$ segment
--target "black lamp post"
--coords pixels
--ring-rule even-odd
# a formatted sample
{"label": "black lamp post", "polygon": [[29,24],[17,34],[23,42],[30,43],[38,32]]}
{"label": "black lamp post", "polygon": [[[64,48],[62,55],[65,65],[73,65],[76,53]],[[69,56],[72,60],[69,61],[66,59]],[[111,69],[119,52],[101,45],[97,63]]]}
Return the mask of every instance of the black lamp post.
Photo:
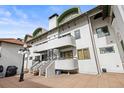
{"label": "black lamp post", "polygon": [[19,50],[18,53],[23,55],[22,66],[20,76],[19,82],[24,81],[24,64],[25,58],[25,54],[28,54],[29,53],[29,49],[28,49],[26,44],[25,43],[23,47],[25,48]]}

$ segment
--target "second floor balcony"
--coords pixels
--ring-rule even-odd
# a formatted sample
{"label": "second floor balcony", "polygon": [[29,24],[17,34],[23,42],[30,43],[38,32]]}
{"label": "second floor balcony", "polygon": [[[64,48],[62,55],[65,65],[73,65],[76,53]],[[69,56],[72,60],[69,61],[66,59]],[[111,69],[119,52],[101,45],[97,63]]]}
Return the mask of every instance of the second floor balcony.
{"label": "second floor balcony", "polygon": [[40,43],[32,47],[33,49],[33,51],[44,51],[45,50],[57,48],[69,46],[75,46],[76,42],[75,44],[75,38],[73,36],[69,35],[65,35],[65,36],[58,37],[54,39],[46,41],[42,43]]}
{"label": "second floor balcony", "polygon": [[55,69],[62,70],[73,70],[78,69],[78,63],[77,59],[64,59],[62,60],[56,60],[55,63]]}

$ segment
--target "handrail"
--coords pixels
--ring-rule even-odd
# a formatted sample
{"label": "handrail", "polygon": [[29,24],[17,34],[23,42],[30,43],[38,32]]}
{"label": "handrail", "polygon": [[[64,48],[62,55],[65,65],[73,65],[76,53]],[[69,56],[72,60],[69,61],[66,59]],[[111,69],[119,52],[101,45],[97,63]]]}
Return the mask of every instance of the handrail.
{"label": "handrail", "polygon": [[41,64],[36,68],[39,69],[43,63],[41,61]]}
{"label": "handrail", "polygon": [[37,61],[39,62],[34,63],[31,68],[32,69],[38,64],[42,61]]}
{"label": "handrail", "polygon": [[[44,65],[42,64],[39,66],[39,75],[41,75],[42,72],[41,72],[41,69],[46,71],[45,72],[47,76],[47,70],[50,68],[57,58],[57,55],[55,53],[52,54],[54,55],[54,58],[48,60],[47,63],[45,63]],[[43,65],[43,66],[42,65]],[[42,67],[41,66],[42,66]],[[40,68],[41,67],[41,68]]]}

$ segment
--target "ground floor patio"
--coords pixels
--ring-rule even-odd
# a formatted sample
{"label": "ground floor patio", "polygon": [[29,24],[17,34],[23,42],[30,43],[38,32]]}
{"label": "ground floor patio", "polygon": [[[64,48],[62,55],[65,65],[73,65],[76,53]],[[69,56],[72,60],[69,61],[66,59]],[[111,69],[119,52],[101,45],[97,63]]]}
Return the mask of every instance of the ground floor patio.
{"label": "ground floor patio", "polygon": [[25,74],[25,80],[22,82],[18,82],[19,78],[19,76],[10,77],[4,78],[0,78],[0,87],[3,88],[124,88],[124,74],[110,73],[104,73],[106,74],[99,75],[95,75],[79,74],[69,74],[71,75],[64,74],[56,76],[50,78],[46,78],[43,76],[34,76],[30,74]]}

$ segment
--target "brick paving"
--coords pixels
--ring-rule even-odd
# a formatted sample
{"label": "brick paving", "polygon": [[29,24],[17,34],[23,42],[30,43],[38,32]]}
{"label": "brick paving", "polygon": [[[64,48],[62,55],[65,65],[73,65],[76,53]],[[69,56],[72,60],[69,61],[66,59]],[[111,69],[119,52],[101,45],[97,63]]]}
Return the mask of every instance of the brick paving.
{"label": "brick paving", "polygon": [[30,74],[26,74],[25,76],[25,80],[22,82],[18,82],[19,76],[10,77],[4,78],[0,78],[0,87],[3,88],[124,88],[124,74],[112,73],[107,73],[100,75],[96,75],[80,74],[69,74],[71,75],[64,74],[48,78],[46,78],[43,76],[34,76]]}

